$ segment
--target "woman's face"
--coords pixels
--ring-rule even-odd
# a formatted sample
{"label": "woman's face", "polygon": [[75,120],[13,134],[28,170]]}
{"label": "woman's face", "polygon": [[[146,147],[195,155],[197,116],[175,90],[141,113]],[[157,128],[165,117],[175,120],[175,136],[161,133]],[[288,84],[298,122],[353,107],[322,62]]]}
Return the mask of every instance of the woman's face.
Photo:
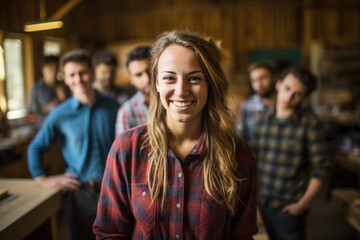
{"label": "woman's face", "polygon": [[202,119],[202,111],[207,101],[208,93],[208,83],[197,59],[193,51],[187,48],[175,44],[167,47],[160,56],[158,63],[158,73],[156,86],[163,106],[166,110],[166,121],[169,126],[173,126],[180,123],[192,124],[200,124]]}

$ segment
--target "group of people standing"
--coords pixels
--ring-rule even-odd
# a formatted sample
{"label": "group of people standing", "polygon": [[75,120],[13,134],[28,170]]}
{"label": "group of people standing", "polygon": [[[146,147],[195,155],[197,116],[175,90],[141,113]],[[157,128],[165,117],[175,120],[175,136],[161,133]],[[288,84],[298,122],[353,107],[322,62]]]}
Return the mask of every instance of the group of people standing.
{"label": "group of people standing", "polygon": [[[28,164],[31,175],[39,185],[48,188],[58,188],[66,192],[64,207],[70,231],[71,239],[89,239],[94,238],[91,229],[95,218],[100,187],[106,160],[109,150],[115,138],[115,130],[120,131],[116,125],[122,124],[123,130],[146,122],[147,110],[148,105],[135,99],[148,99],[148,90],[138,82],[144,81],[145,85],[149,85],[148,67],[150,47],[146,46],[139,46],[129,53],[128,64],[128,70],[132,84],[139,90],[130,99],[130,95],[134,92],[116,86],[114,82],[117,65],[116,57],[108,51],[97,52],[92,57],[87,51],[79,49],[68,52],[62,56],[59,63],[54,56],[47,57],[42,69],[42,77],[34,86],[31,91],[31,99],[29,109],[31,113],[36,113],[39,130],[29,145],[28,150]],[[43,165],[43,153],[57,141],[60,143],[62,154],[67,166],[63,174],[49,176]],[[56,75],[58,63],[60,66],[63,82],[57,80]],[[144,106],[141,110],[144,117],[138,119],[139,111],[134,110],[140,104]],[[63,94],[67,88],[72,94],[67,95]],[[126,116],[125,120],[122,115]]]}
{"label": "group of people standing", "polygon": [[[327,174],[328,163],[325,151],[325,144],[319,123],[301,104],[316,87],[316,79],[307,69],[296,67],[289,68],[279,75],[269,64],[253,64],[249,69],[251,84],[255,93],[241,109],[237,120],[232,114],[227,102],[228,82],[221,67],[221,51],[214,40],[187,30],[174,30],[160,34],[153,47],[139,47],[130,52],[126,64],[132,84],[138,91],[131,97],[122,97],[110,91],[114,81],[110,80],[116,69],[116,61],[94,61],[85,50],[75,50],[67,53],[61,58],[60,65],[65,85],[71,90],[72,96],[51,110],[28,148],[28,162],[31,175],[40,186],[60,188],[66,192],[65,210],[72,239],[131,239],[252,239],[257,230],[256,214],[259,207],[270,239],[304,239],[306,214],[312,200],[320,188]],[[42,164],[42,154],[58,139],[67,167],[64,174],[48,176]],[[97,54],[98,59],[107,59],[106,53]]]}

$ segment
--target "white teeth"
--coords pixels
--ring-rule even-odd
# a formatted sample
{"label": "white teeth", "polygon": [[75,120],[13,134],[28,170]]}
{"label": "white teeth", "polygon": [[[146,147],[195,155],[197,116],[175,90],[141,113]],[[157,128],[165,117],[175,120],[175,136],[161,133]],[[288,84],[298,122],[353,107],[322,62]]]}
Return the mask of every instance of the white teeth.
{"label": "white teeth", "polygon": [[174,105],[178,107],[185,107],[190,105],[192,103],[190,102],[177,102],[173,101]]}

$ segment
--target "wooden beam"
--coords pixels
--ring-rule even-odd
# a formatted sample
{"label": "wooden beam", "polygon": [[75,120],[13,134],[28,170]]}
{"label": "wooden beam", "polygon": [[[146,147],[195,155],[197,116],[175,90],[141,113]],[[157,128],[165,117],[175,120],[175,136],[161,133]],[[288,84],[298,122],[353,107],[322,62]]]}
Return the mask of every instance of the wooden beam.
{"label": "wooden beam", "polygon": [[70,0],[66,3],[55,12],[50,18],[51,19],[60,19],[62,18],[77,5],[83,0]]}

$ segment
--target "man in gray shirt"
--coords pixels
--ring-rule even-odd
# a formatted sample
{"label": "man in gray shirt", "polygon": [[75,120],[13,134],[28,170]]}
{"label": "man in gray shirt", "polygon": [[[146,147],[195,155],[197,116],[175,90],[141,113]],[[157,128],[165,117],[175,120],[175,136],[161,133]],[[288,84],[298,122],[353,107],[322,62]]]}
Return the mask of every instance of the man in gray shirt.
{"label": "man in gray shirt", "polygon": [[41,69],[42,75],[32,87],[31,89],[28,108],[28,114],[35,116],[36,124],[37,128],[40,128],[44,120],[48,114],[54,107],[67,98],[71,95],[70,91],[65,84],[61,81],[57,79],[58,68],[58,64],[59,58],[53,55],[49,55],[44,57],[43,63]]}

